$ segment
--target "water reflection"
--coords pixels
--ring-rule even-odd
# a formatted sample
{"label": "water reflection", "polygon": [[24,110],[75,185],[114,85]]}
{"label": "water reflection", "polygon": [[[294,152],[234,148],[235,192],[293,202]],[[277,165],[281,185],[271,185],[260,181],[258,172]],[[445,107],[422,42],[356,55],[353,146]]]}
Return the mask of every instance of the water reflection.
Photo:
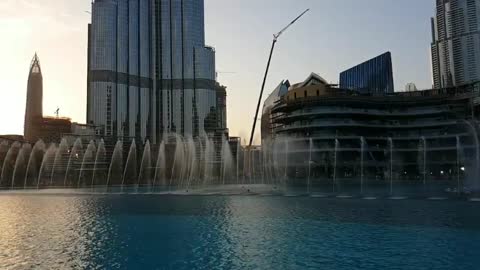
{"label": "water reflection", "polygon": [[69,195],[0,195],[0,269],[11,269],[232,269],[383,269],[395,267],[400,269],[474,269],[480,260],[477,255],[480,247],[480,215],[477,204],[453,201],[443,202],[411,201],[377,201],[248,196],[183,196],[126,195],[93,196]]}

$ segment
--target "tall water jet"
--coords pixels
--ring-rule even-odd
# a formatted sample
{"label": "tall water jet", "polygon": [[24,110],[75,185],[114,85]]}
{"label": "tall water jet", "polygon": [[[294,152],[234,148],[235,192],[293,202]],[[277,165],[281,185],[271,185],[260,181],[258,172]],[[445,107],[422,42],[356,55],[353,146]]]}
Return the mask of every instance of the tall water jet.
{"label": "tall water jet", "polygon": [[119,183],[113,183],[113,185],[117,184],[119,185],[122,183],[123,179],[123,145],[122,141],[118,141],[115,146],[110,163],[107,180],[107,185],[106,183],[107,188],[111,186],[113,181],[113,179],[118,179]]}
{"label": "tall water jet", "polygon": [[[51,173],[51,170],[49,174],[49,169],[52,170],[53,168],[53,164],[57,149],[57,147],[55,144],[51,144],[47,151],[46,152],[42,160],[42,163],[39,172],[36,186],[38,190],[43,182],[44,186],[45,185],[49,182]],[[48,176],[48,180],[47,181],[43,181],[44,176]]]}
{"label": "tall water jet", "polygon": [[142,185],[142,183],[146,185],[150,185],[152,184],[151,179],[151,150],[150,143],[147,139],[147,141],[144,147],[144,150],[141,162],[140,170],[137,183],[137,187]]}
{"label": "tall water jet", "polygon": [[284,166],[285,164],[284,171],[284,178],[283,183],[285,187],[288,179],[288,175],[289,155],[289,142],[288,138],[285,138],[285,153],[284,151],[285,157],[285,161]]}
{"label": "tall water jet", "polygon": [[239,142],[237,142],[236,157],[236,183],[239,184],[240,184],[239,176],[240,170],[239,172],[240,168],[239,167],[240,157],[241,143]]}
{"label": "tall water jet", "polygon": [[50,185],[54,185],[53,184],[54,179],[57,173],[58,174],[60,175],[62,180],[64,180],[66,171],[65,172],[66,169],[64,165],[69,165],[67,164],[60,164],[65,156],[68,156],[69,146],[67,140],[63,138],[60,143],[57,149],[54,160],[51,176],[50,183]]}
{"label": "tall water jet", "polygon": [[46,147],[43,141],[39,139],[35,144],[31,152],[26,170],[24,182],[24,186],[25,190],[28,186],[32,186],[36,185],[36,184],[38,177],[41,164],[46,151]]}
{"label": "tall water jet", "polygon": [[420,139],[420,143],[418,153],[419,151],[419,161],[418,163],[423,175],[423,182],[424,190],[426,190],[427,182],[427,142],[426,138],[422,136]]}
{"label": "tall water jet", "polygon": [[390,155],[390,195],[393,195],[393,159],[394,155],[393,151],[394,147],[393,140],[392,138],[388,138],[389,149]]}
{"label": "tall water jet", "polygon": [[75,142],[70,152],[70,155],[68,161],[67,168],[65,174],[64,182],[63,186],[66,187],[67,185],[67,181],[71,182],[68,184],[73,185],[75,180],[79,177],[78,176],[74,167],[78,167],[77,163],[78,164],[79,164],[83,158],[82,156],[83,148],[82,142],[80,138],[78,138]]}
{"label": "tall water jet", "polygon": [[121,185],[122,189],[123,189],[125,185],[130,185],[134,184],[137,180],[137,153],[135,140],[132,140],[132,141],[125,166]]}
{"label": "tall water jet", "polygon": [[222,166],[222,182],[225,186],[227,179],[231,179],[232,175],[231,173],[233,169],[233,157],[230,146],[228,140],[224,139],[222,145],[222,149],[221,154],[222,154],[221,158]]}
{"label": "tall water jet", "polygon": [[92,188],[96,185],[98,184],[98,180],[101,179],[105,180],[102,182],[105,182],[107,176],[105,173],[105,171],[103,167],[101,172],[99,167],[101,166],[105,167],[106,161],[106,153],[105,144],[103,139],[102,138],[98,144],[97,152],[95,158],[93,173],[91,184]]}
{"label": "tall water jet", "polygon": [[206,136],[205,139],[205,143],[204,164],[204,185],[209,185],[211,181],[213,168],[214,154],[214,145],[212,141]]}
{"label": "tall water jet", "polygon": [[153,181],[153,187],[155,188],[156,185],[159,185],[163,188],[167,187],[168,183],[167,184],[166,173],[166,166],[165,141],[162,140],[162,141],[159,147],[157,159],[155,169],[155,173]]}
{"label": "tall water jet", "polygon": [[475,146],[475,164],[471,167],[473,167],[473,173],[472,177],[469,177],[469,184],[471,188],[472,188],[474,192],[480,192],[480,181],[479,177],[480,163],[480,144],[477,131],[473,124],[470,122],[466,120],[462,121],[470,128],[472,132],[472,136],[474,140]]}
{"label": "tall water jet", "polygon": [[[0,169],[3,168],[4,161],[6,157],[7,153],[10,148],[8,142],[4,141],[3,140],[0,144]],[[1,170],[0,173],[1,175]]]}
{"label": "tall water jet", "polygon": [[197,176],[198,167],[197,164],[197,153],[196,149],[195,142],[191,136],[190,135],[187,139],[187,143],[186,147],[187,149],[186,153],[187,153],[188,166],[187,181],[186,185],[187,189],[190,187]]}
{"label": "tall water jet", "polygon": [[337,185],[337,168],[338,156],[338,152],[340,144],[339,140],[337,139],[335,139],[334,154],[334,160],[333,177],[333,192],[335,192]]}
{"label": "tall water jet", "polygon": [[361,187],[361,194],[365,193],[364,192],[364,185],[365,187],[364,178],[364,167],[365,160],[364,162],[365,156],[366,139],[362,136],[360,139],[361,149],[360,148],[361,162],[361,169],[360,175],[361,173],[361,182],[360,180]]}
{"label": "tall water jet", "polygon": [[4,185],[8,185],[9,184],[11,179],[12,179],[13,172],[15,165],[16,159],[22,145],[18,142],[14,142],[10,147],[6,155],[5,159],[3,163],[2,169],[0,177],[0,187]]}
{"label": "tall water jet", "polygon": [[15,188],[16,180],[20,179],[23,180],[25,176],[27,167],[27,165],[29,158],[32,149],[30,144],[24,144],[20,150],[15,163],[15,166],[11,183],[11,189]]}
{"label": "tall water jet", "polygon": [[461,191],[460,173],[461,169],[461,162],[462,148],[461,141],[459,136],[457,136],[456,139],[456,167],[457,175],[456,173],[457,179],[457,193],[460,193]]}
{"label": "tall water jet", "polygon": [[311,137],[309,140],[309,150],[308,165],[308,169],[307,186],[307,194],[310,194],[311,192],[311,169],[313,160],[312,159],[313,144],[313,140]]}
{"label": "tall water jet", "polygon": [[78,179],[77,183],[77,187],[81,187],[82,186],[87,185],[87,181],[91,179],[94,176],[88,173],[89,172],[93,172],[92,168],[93,168],[94,165],[96,149],[94,141],[90,141],[90,142],[83,156]]}

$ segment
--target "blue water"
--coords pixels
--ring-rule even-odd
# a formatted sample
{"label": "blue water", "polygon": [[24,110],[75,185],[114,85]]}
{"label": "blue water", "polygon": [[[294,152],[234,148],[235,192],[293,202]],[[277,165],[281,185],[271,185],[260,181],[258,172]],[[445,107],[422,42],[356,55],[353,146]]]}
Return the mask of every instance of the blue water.
{"label": "blue water", "polygon": [[173,196],[151,195],[60,195],[36,194],[26,195],[4,194],[0,196],[0,269],[413,269],[480,269],[480,204],[466,201],[384,200],[336,199],[269,196]]}

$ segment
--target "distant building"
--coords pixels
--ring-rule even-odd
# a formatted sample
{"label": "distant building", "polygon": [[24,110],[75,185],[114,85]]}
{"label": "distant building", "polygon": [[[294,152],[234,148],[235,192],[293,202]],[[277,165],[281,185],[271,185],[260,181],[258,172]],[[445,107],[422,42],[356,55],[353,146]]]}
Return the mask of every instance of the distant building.
{"label": "distant building", "polygon": [[46,143],[56,143],[60,142],[62,138],[66,135],[71,133],[72,122],[70,118],[54,117],[42,117],[40,121],[37,123],[38,127],[38,131],[39,139],[42,139]]}
{"label": "distant building", "polygon": [[431,19],[432,29],[432,41],[431,46],[433,79],[435,88],[440,88],[460,85],[471,82],[475,82],[480,80],[480,0],[436,0],[436,16]]}
{"label": "distant building", "polygon": [[407,92],[417,91],[418,90],[415,84],[413,83],[408,83],[407,85],[406,83],[405,90]]}
{"label": "distant building", "polygon": [[[63,117],[55,117],[43,116],[43,78],[41,70],[39,56],[35,54],[30,66],[29,78],[28,79],[26,105],[25,119],[24,140],[31,143],[34,143],[41,139],[46,143],[58,143],[66,136],[75,134],[82,135],[79,129],[77,128],[78,124],[72,124],[71,119]],[[95,130],[92,131],[95,135]]]}
{"label": "distant building", "polygon": [[25,140],[30,141],[36,141],[40,138],[40,134],[38,124],[43,117],[43,78],[41,70],[40,61],[36,53],[35,54],[31,63],[29,73],[27,86],[26,109],[25,113],[24,132],[24,136]]}
{"label": "distant building", "polygon": [[391,53],[388,52],[381,55],[345,71],[340,74],[340,88],[355,90],[361,93],[377,95],[394,92],[394,85]]}

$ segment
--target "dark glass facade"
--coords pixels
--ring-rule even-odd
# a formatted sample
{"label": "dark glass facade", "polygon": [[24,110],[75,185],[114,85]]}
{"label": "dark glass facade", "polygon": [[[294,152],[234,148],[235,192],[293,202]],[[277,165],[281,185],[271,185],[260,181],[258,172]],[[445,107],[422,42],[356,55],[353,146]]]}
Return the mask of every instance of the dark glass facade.
{"label": "dark glass facade", "polygon": [[345,71],[340,74],[340,88],[355,90],[366,94],[368,93],[376,95],[381,95],[387,93],[393,93],[394,91],[393,70],[392,65],[391,52],[386,53],[381,55]]}

